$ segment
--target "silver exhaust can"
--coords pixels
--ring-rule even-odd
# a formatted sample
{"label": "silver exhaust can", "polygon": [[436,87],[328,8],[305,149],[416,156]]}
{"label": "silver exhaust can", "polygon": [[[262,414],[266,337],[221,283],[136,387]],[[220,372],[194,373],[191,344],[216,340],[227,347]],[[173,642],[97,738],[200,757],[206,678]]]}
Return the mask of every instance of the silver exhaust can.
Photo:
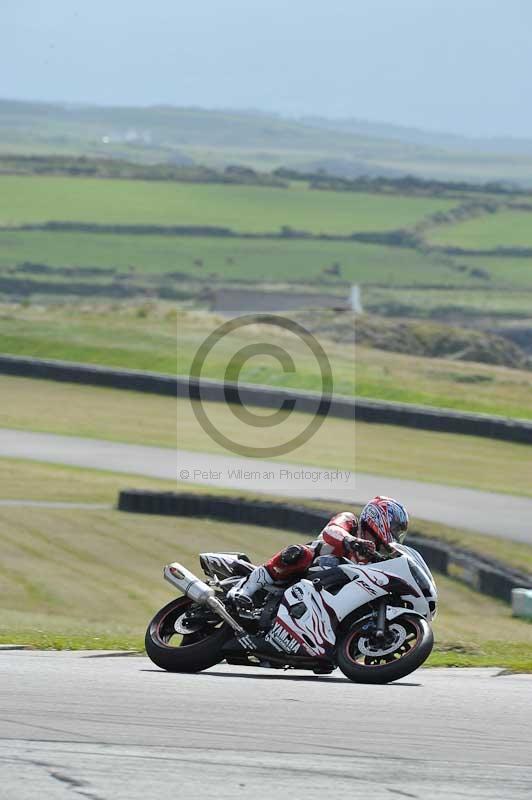
{"label": "silver exhaust can", "polygon": [[173,562],[165,567],[163,574],[165,579],[183,593],[194,601],[202,605],[207,605],[210,598],[214,598],[214,590],[179,563]]}
{"label": "silver exhaust can", "polygon": [[163,573],[165,579],[193,601],[201,605],[209,606],[217,615],[231,626],[238,635],[247,634],[244,629],[231,615],[220,601],[215,596],[214,589],[202,581],[190,571],[177,562],[173,562],[165,567]]}

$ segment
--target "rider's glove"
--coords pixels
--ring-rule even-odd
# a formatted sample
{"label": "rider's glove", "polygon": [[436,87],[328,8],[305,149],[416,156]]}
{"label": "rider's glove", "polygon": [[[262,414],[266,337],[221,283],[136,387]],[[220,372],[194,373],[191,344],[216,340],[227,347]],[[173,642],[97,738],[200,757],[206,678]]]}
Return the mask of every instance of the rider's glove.
{"label": "rider's glove", "polygon": [[346,550],[347,554],[354,553],[364,557],[370,558],[374,556],[376,552],[376,546],[374,542],[364,539],[352,537],[344,540]]}

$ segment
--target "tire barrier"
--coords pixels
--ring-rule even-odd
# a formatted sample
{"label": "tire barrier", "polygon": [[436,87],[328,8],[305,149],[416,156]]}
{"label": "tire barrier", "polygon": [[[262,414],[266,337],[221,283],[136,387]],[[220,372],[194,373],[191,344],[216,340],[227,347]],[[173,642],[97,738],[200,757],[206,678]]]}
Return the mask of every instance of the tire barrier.
{"label": "tire barrier", "polygon": [[372,423],[396,425],[439,432],[478,436],[532,445],[532,422],[501,417],[420,406],[362,399],[356,399],[356,420]]}
{"label": "tire barrier", "polygon": [[[220,521],[251,525],[295,532],[309,538],[324,527],[334,512],[279,502],[241,498],[188,493],[161,492],[138,490],[124,490],[119,493],[118,506],[119,511],[147,514],[216,519]],[[431,569],[465,583],[481,593],[511,603],[513,588],[532,588],[532,577],[509,568],[503,564],[487,558],[481,558],[476,554],[424,536],[419,531],[411,531],[408,538],[409,543],[418,550]]]}
{"label": "tire barrier", "polygon": [[[241,404],[278,409],[287,400],[295,401],[295,411],[316,414],[322,397],[316,393],[248,384],[234,384],[204,379],[197,381],[184,376],[172,376],[159,373],[119,369],[96,365],[4,355],[0,355],[0,374],[62,381],[178,397],[201,396],[204,401],[226,403],[228,397]],[[394,425],[441,432],[479,436],[532,445],[532,422],[500,417],[361,398],[337,396],[332,397],[329,416],[378,424]]]}
{"label": "tire barrier", "polygon": [[176,396],[176,378],[158,373],[118,369],[95,365],[25,357],[16,357],[5,355],[0,355],[0,373],[15,376],[51,380],[150,393],[172,396]]}

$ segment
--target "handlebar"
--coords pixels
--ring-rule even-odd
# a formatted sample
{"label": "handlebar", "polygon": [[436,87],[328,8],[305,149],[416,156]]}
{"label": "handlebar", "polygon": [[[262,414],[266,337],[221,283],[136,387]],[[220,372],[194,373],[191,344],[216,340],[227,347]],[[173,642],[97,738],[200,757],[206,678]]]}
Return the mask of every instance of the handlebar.
{"label": "handlebar", "polygon": [[[376,551],[370,555],[374,562],[381,562],[386,560],[390,556],[387,554],[382,554]],[[394,553],[398,552],[392,543],[387,546],[389,552]]]}

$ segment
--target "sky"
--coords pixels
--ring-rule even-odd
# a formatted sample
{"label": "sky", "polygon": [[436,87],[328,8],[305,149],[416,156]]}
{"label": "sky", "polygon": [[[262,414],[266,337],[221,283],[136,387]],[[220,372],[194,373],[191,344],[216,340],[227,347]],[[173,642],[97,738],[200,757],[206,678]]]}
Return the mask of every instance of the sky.
{"label": "sky", "polygon": [[113,0],[2,0],[0,15],[0,97],[113,105],[144,105],[163,104],[217,108],[256,109],[297,116],[309,114],[332,117],[352,117],[484,137],[493,136],[532,137],[532,1],[526,0],[311,0]]}

